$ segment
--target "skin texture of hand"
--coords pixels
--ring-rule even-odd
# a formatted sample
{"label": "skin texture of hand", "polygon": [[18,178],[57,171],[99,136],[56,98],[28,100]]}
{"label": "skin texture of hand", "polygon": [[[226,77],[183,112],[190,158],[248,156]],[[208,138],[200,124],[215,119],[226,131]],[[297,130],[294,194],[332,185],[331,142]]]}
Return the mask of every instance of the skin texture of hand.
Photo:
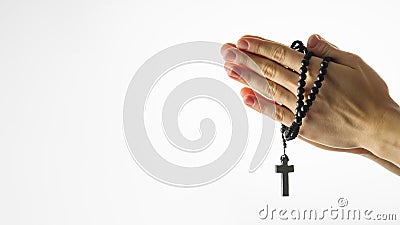
{"label": "skin texture of hand", "polygon": [[[315,54],[310,60],[305,89],[307,95],[316,79],[322,58],[326,56],[331,56],[335,60],[329,64],[326,75],[315,101],[304,119],[299,134],[299,138],[317,147],[329,150],[348,152],[363,155],[375,161],[396,174],[400,175],[400,141],[396,141],[400,135],[400,108],[390,97],[387,86],[377,73],[358,56],[338,49],[318,35],[311,35],[306,48]],[[242,89],[241,94],[246,105],[288,126],[292,123],[296,106],[299,69],[304,55],[282,44],[255,36],[244,36],[235,44],[227,44],[222,47],[221,51],[226,61],[225,67],[230,77],[248,86]]]}

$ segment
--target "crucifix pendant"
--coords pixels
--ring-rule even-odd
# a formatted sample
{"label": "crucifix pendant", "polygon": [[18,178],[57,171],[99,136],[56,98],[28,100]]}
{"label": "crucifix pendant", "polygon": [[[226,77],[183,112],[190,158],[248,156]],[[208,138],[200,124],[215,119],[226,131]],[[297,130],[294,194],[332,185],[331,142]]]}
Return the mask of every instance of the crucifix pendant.
{"label": "crucifix pendant", "polygon": [[289,196],[289,179],[288,175],[290,172],[294,172],[294,166],[292,165],[288,165],[289,158],[288,157],[285,153],[284,155],[282,155],[280,159],[281,161],[281,165],[276,165],[276,173],[281,173],[282,179],[282,196]]}

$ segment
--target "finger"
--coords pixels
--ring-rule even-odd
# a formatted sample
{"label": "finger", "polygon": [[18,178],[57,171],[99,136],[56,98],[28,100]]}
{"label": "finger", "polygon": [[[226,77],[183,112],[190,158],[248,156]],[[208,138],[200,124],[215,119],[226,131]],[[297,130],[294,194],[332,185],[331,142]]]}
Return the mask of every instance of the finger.
{"label": "finger", "polygon": [[221,54],[222,54],[227,50],[231,48],[236,48],[236,45],[232,43],[226,43],[222,45],[220,49]]}
{"label": "finger", "polygon": [[242,88],[241,93],[242,97],[245,104],[255,110],[271,118],[272,119],[284,124],[289,127],[294,118],[294,114],[288,109],[283,106],[280,105],[273,101],[268,99],[249,88]]}
{"label": "finger", "polygon": [[284,87],[290,91],[294,94],[296,94],[298,85],[299,75],[292,71],[285,68],[273,61],[257,55],[251,53],[247,53],[245,58],[239,56],[237,59],[238,63],[242,64],[250,68],[255,64],[257,68],[252,68],[253,70],[258,72],[264,76],[264,77],[277,83]]}
{"label": "finger", "polygon": [[335,62],[349,67],[354,68],[359,59],[359,57],[358,56],[351,53],[340,50],[334,45],[330,43],[317,34],[314,34],[309,37],[307,45],[307,49],[312,52],[317,56],[321,58],[326,57],[328,56],[333,58]]}
{"label": "finger", "polygon": [[[264,38],[259,36],[251,35],[245,35],[241,37],[248,37],[257,39],[262,40],[267,40],[267,39]],[[278,42],[271,40],[268,41],[270,41],[274,43],[278,43]]]}
{"label": "finger", "polygon": [[259,36],[251,35],[244,35],[241,37],[247,37],[254,38],[262,40],[263,40],[265,39]]}
{"label": "finger", "polygon": [[[261,40],[268,40],[264,38],[259,36],[251,35],[245,35],[241,37],[248,37],[255,38]],[[278,42],[271,40],[268,41],[279,44]]]}
{"label": "finger", "polygon": [[294,94],[298,93],[297,92],[298,80],[298,74],[294,72],[283,67],[275,62],[260,56],[250,53],[241,51],[235,48],[230,48],[225,51],[224,58],[227,62],[238,64],[245,67],[249,68],[259,74],[261,74],[266,78],[277,83],[290,91]]}
{"label": "finger", "polygon": [[239,74],[241,72],[236,68],[235,64],[233,64],[225,63],[224,68],[226,71],[229,77],[239,82],[240,82],[245,85],[249,85],[248,84],[244,79],[243,80]]}
{"label": "finger", "polygon": [[227,62],[224,67],[231,68],[229,76],[238,81],[244,83],[264,96],[270,99],[278,102],[286,106],[294,113],[296,106],[296,96],[288,90],[280,85],[270,80],[266,79],[252,70],[246,67],[239,65],[234,64]]}
{"label": "finger", "polygon": [[[300,72],[301,62],[304,56],[304,54],[297,51],[289,47],[282,44],[265,39],[261,39],[252,37],[245,37],[240,38],[237,43],[237,47],[242,50],[256,54],[267,58],[278,63],[283,66],[290,68],[295,71]],[[310,60],[310,67],[316,67],[316,69],[319,69],[319,65],[322,60],[317,57],[312,57]]]}

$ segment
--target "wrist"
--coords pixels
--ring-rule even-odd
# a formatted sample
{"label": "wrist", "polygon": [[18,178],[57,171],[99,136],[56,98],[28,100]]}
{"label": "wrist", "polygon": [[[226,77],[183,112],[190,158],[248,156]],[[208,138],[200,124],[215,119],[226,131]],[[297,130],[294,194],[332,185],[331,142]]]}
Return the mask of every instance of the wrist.
{"label": "wrist", "polygon": [[377,114],[378,117],[371,123],[369,129],[366,129],[366,135],[364,135],[364,140],[361,146],[369,150],[377,156],[381,158],[391,162],[400,167],[400,107],[396,103],[388,105],[386,108],[380,108],[382,109],[381,113]]}

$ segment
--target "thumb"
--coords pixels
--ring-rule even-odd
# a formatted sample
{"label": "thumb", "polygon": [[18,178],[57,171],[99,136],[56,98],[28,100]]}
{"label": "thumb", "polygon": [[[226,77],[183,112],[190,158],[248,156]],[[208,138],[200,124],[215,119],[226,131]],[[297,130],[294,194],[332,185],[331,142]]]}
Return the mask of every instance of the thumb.
{"label": "thumb", "polygon": [[339,50],[336,46],[330,43],[317,34],[314,34],[309,37],[307,45],[307,49],[310,51],[314,53],[314,55],[323,58],[328,56],[333,58],[335,62],[341,64],[352,67],[352,65],[357,56],[354,55],[354,54]]}

